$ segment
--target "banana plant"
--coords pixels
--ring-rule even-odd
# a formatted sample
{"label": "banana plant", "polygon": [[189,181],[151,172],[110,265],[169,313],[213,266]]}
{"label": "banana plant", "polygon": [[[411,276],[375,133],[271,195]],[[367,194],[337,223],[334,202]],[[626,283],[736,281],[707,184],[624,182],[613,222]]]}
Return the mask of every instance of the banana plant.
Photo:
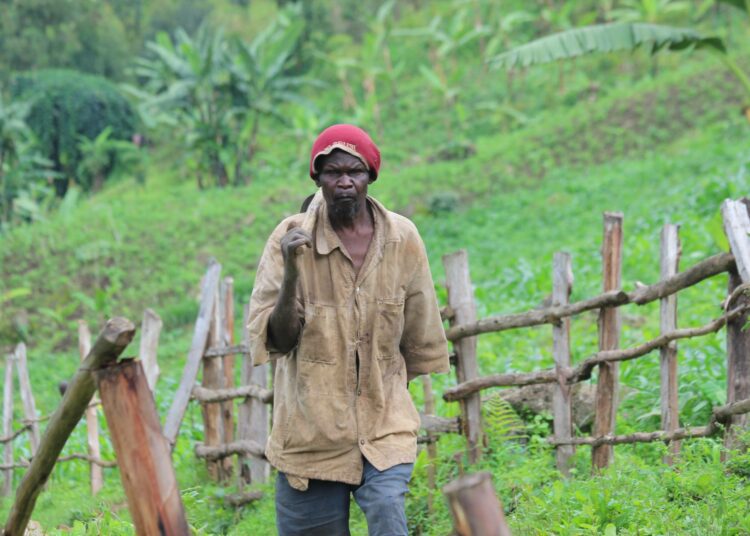
{"label": "banana plant", "polygon": [[[605,53],[643,48],[649,50],[652,55],[663,50],[680,51],[691,50],[705,50],[714,54],[735,77],[744,89],[746,96],[750,101],[750,78],[738,64],[728,49],[724,40],[716,36],[707,36],[694,29],[644,23],[610,23],[573,29],[541,38],[502,53],[488,61],[495,67],[513,68],[520,66],[525,67],[560,60],[570,59],[592,53]],[[744,12],[746,16],[750,11],[750,0],[720,0]]]}

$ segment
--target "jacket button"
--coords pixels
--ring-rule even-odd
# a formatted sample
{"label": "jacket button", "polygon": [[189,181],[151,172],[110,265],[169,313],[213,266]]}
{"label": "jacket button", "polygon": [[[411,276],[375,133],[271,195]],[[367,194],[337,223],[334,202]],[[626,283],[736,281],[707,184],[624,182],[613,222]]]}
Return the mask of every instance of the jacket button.
{"label": "jacket button", "polygon": [[357,390],[357,396],[361,396],[361,390]]}
{"label": "jacket button", "polygon": [[363,439],[361,439],[360,442],[361,445],[364,445],[365,444],[365,440]]}

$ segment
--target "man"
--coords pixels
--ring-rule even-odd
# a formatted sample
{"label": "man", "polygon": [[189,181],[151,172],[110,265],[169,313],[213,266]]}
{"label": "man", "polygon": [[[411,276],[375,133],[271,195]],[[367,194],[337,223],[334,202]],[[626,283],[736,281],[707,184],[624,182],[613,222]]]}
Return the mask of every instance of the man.
{"label": "man", "polygon": [[250,353],[256,365],[276,358],[273,428],[265,451],[269,462],[279,470],[276,485],[277,527],[280,535],[344,535],[348,533],[350,493],[364,511],[371,535],[407,535],[404,499],[415,458],[419,416],[407,390],[407,381],[418,375],[449,370],[447,346],[425,250],[415,226],[407,219],[389,211],[368,195],[368,186],[378,178],[380,152],[367,133],[353,125],[335,125],[323,131],[313,144],[309,172],[322,194],[322,202],[313,202],[306,213],[294,215],[281,222],[269,238],[259,264],[250,305]]}

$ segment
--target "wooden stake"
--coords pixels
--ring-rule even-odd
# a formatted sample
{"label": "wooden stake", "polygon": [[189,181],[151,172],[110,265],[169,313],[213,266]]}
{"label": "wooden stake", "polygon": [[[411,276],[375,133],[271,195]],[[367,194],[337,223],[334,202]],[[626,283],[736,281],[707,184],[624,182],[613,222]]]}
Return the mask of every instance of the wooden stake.
{"label": "wooden stake", "polygon": [[[619,367],[619,363],[602,363],[599,367],[599,374],[597,383],[594,434],[597,437],[611,434],[614,430],[616,414]],[[603,262],[603,291],[619,290],[621,286],[622,250],[623,233],[622,229],[623,215],[619,213],[604,213],[604,236],[602,252]],[[599,351],[615,349],[619,347],[620,317],[618,308],[602,308],[599,317]],[[592,449],[592,463],[594,470],[603,469],[609,465],[613,456],[613,449],[611,445],[599,445]]]}
{"label": "wooden stake", "polygon": [[181,423],[190,400],[190,396],[199,371],[208,338],[209,327],[214,307],[216,295],[215,291],[220,275],[221,267],[215,260],[211,260],[206,274],[203,281],[199,311],[192,341],[179,387],[173,398],[173,402],[166,419],[164,429],[165,436],[171,445],[175,445]]}
{"label": "wooden stake", "polygon": [[155,386],[159,376],[160,371],[157,358],[160,333],[163,325],[162,321],[158,314],[148,307],[144,312],[142,320],[141,337],[139,352],[139,356],[151,391],[155,393]]}
{"label": "wooden stake", "polygon": [[[239,418],[238,433],[240,441],[249,440],[265,447],[268,438],[269,418],[267,404],[255,398],[247,397],[239,406]],[[241,486],[247,483],[264,483],[270,475],[270,465],[264,460],[240,454],[240,471],[239,478]],[[241,385],[250,385],[254,384],[265,389],[268,384],[269,364],[265,364],[254,367],[251,359],[247,354],[241,362]],[[242,334],[245,344],[247,344],[248,332],[247,327],[249,315],[249,303],[243,309],[243,325]]]}
{"label": "wooden stake", "polygon": [[[13,432],[12,428],[13,420],[13,357],[9,354],[6,358],[3,406],[3,437],[11,437]],[[13,469],[9,467],[13,466],[13,443],[11,439],[4,444],[4,456],[3,461],[5,466],[10,468],[3,470],[4,480],[2,495],[7,496],[11,494],[13,487]]]}
{"label": "wooden stake", "polygon": [[[732,296],[741,284],[750,284],[750,200],[744,198],[739,201],[725,200],[722,207],[724,226],[736,264],[736,271],[729,271],[729,296]],[[727,323],[727,379],[728,385],[727,404],[750,397],[750,331],[743,329],[748,320],[748,313],[743,315]],[[738,427],[746,427],[748,423],[747,415],[737,415],[728,420],[725,438],[725,447],[729,450],[738,447],[736,436]],[[737,297],[737,305],[747,304],[750,300],[746,294]]]}
{"label": "wooden stake", "polygon": [[[458,324],[470,324],[476,322],[477,316],[469,270],[468,255],[465,250],[460,250],[454,253],[443,257],[443,262],[445,270],[449,305],[455,313],[452,322]],[[468,455],[470,463],[475,463],[480,459],[482,441],[481,434],[481,400],[478,393],[461,400],[464,429],[468,442]],[[472,380],[479,377],[476,349],[477,344],[476,337],[466,337],[454,342],[454,348],[457,354],[457,375],[459,383]]]}
{"label": "wooden stake", "polygon": [[[221,285],[221,290],[223,310],[222,319],[222,337],[221,346],[228,347],[234,345],[234,319],[233,278],[225,277]],[[222,411],[224,438],[223,442],[227,444],[233,442],[235,437],[234,432],[235,427],[234,416],[234,400],[227,400],[222,403]],[[222,357],[223,363],[224,385],[228,388],[235,385],[235,356],[231,354]],[[227,476],[232,474],[233,469],[232,459],[224,459],[224,471]]]}
{"label": "wooden stake", "polygon": [[91,351],[71,380],[60,404],[51,417],[43,435],[37,452],[17,489],[15,502],[12,507],[4,529],[5,536],[19,536],[23,535],[38,496],[48,478],[67,439],[83,415],[96,389],[91,371],[96,370],[108,363],[114,362],[134,337],[135,327],[128,319],[117,317],[109,320],[98,337]]}
{"label": "wooden stake", "polygon": [[[204,442],[207,447],[218,447],[223,443],[224,433],[223,426],[222,403],[205,403],[201,403],[204,426]],[[221,359],[203,358],[203,364],[202,387],[209,389],[219,389],[224,388],[224,381],[223,364]],[[214,305],[207,344],[212,347],[217,347],[223,343],[222,338],[223,332],[222,309],[220,299],[218,280],[214,290]],[[222,481],[227,476],[224,471],[223,463],[210,460],[207,463],[208,473],[213,480]]]}
{"label": "wooden stake", "polygon": [[[660,348],[660,363],[661,423],[661,429],[667,432],[671,432],[679,428],[678,379],[677,343],[673,341]],[[679,225],[665,224],[662,230],[661,237],[660,276],[663,281],[678,273],[680,256]],[[677,329],[677,293],[660,299],[660,334],[671,333]],[[672,441],[669,446],[670,456],[666,456],[664,462],[672,466],[674,456],[679,455],[680,441]]]}
{"label": "wooden stake", "polygon": [[[750,318],[747,312],[727,323],[727,405],[750,397],[750,331],[743,329]],[[742,446],[737,442],[738,429],[748,427],[748,417],[746,413],[730,417],[727,421],[724,444],[728,451]],[[740,276],[737,272],[730,272],[729,279],[729,296],[742,284]],[[750,300],[746,295],[738,297],[733,307],[747,304]]]}
{"label": "wooden stake", "polygon": [[[572,438],[572,414],[571,391],[570,387],[567,383],[565,372],[571,367],[570,344],[570,318],[562,318],[559,324],[553,325],[553,352],[558,380],[554,385],[553,392],[553,405],[554,435],[556,439],[563,440]],[[571,257],[569,253],[559,252],[554,254],[553,265],[553,283],[552,300],[554,306],[567,305],[569,301],[573,282],[573,275],[571,265]],[[556,449],[556,460],[558,469],[566,478],[570,473],[570,459],[574,452],[574,447],[570,445],[559,445]]]}
{"label": "wooden stake", "polygon": [[463,476],[445,486],[443,490],[449,503],[453,517],[455,531],[458,536],[511,536],[500,502],[496,495],[493,487],[490,473],[482,472]]}
{"label": "wooden stake", "polygon": [[[95,459],[100,459],[99,429],[98,425],[97,408],[90,405],[85,411],[87,431],[88,454]],[[83,361],[89,353],[91,348],[91,338],[90,331],[86,322],[80,319],[78,332],[80,360]],[[96,496],[103,486],[103,473],[101,465],[90,463],[90,479],[92,494]]]}
{"label": "wooden stake", "polygon": [[25,419],[31,422],[30,435],[30,444],[32,457],[35,455],[39,445],[40,435],[37,413],[29,376],[28,371],[26,346],[23,342],[18,344],[15,350],[15,359],[19,380],[19,388],[21,396]]}
{"label": "wooden stake", "polygon": [[[435,465],[437,457],[437,447],[435,443],[436,438],[434,434],[428,432],[427,436],[428,440],[427,446],[428,460],[427,470],[429,494],[428,497],[428,511],[433,513],[433,506],[434,492],[437,488],[436,483],[436,469]],[[431,378],[429,374],[421,376],[423,386],[424,400],[424,407],[426,415],[435,415],[435,404]]]}
{"label": "wooden stake", "polygon": [[128,501],[129,508],[138,535],[186,535],[190,533],[171,461],[170,447],[162,433],[153,397],[140,361],[126,360],[119,364],[96,371],[96,380],[117,458],[122,482]]}

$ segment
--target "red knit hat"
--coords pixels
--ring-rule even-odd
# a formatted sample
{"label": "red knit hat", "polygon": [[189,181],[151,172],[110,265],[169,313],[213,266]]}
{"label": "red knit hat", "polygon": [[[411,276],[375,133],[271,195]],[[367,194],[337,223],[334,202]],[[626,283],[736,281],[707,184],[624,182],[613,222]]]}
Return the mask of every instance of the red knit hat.
{"label": "red knit hat", "polygon": [[312,147],[310,163],[310,176],[314,179],[317,172],[315,164],[317,158],[329,154],[336,149],[344,151],[360,159],[370,172],[373,180],[377,178],[381,161],[379,149],[365,131],[353,125],[347,124],[336,124],[325,129],[316,139]]}

